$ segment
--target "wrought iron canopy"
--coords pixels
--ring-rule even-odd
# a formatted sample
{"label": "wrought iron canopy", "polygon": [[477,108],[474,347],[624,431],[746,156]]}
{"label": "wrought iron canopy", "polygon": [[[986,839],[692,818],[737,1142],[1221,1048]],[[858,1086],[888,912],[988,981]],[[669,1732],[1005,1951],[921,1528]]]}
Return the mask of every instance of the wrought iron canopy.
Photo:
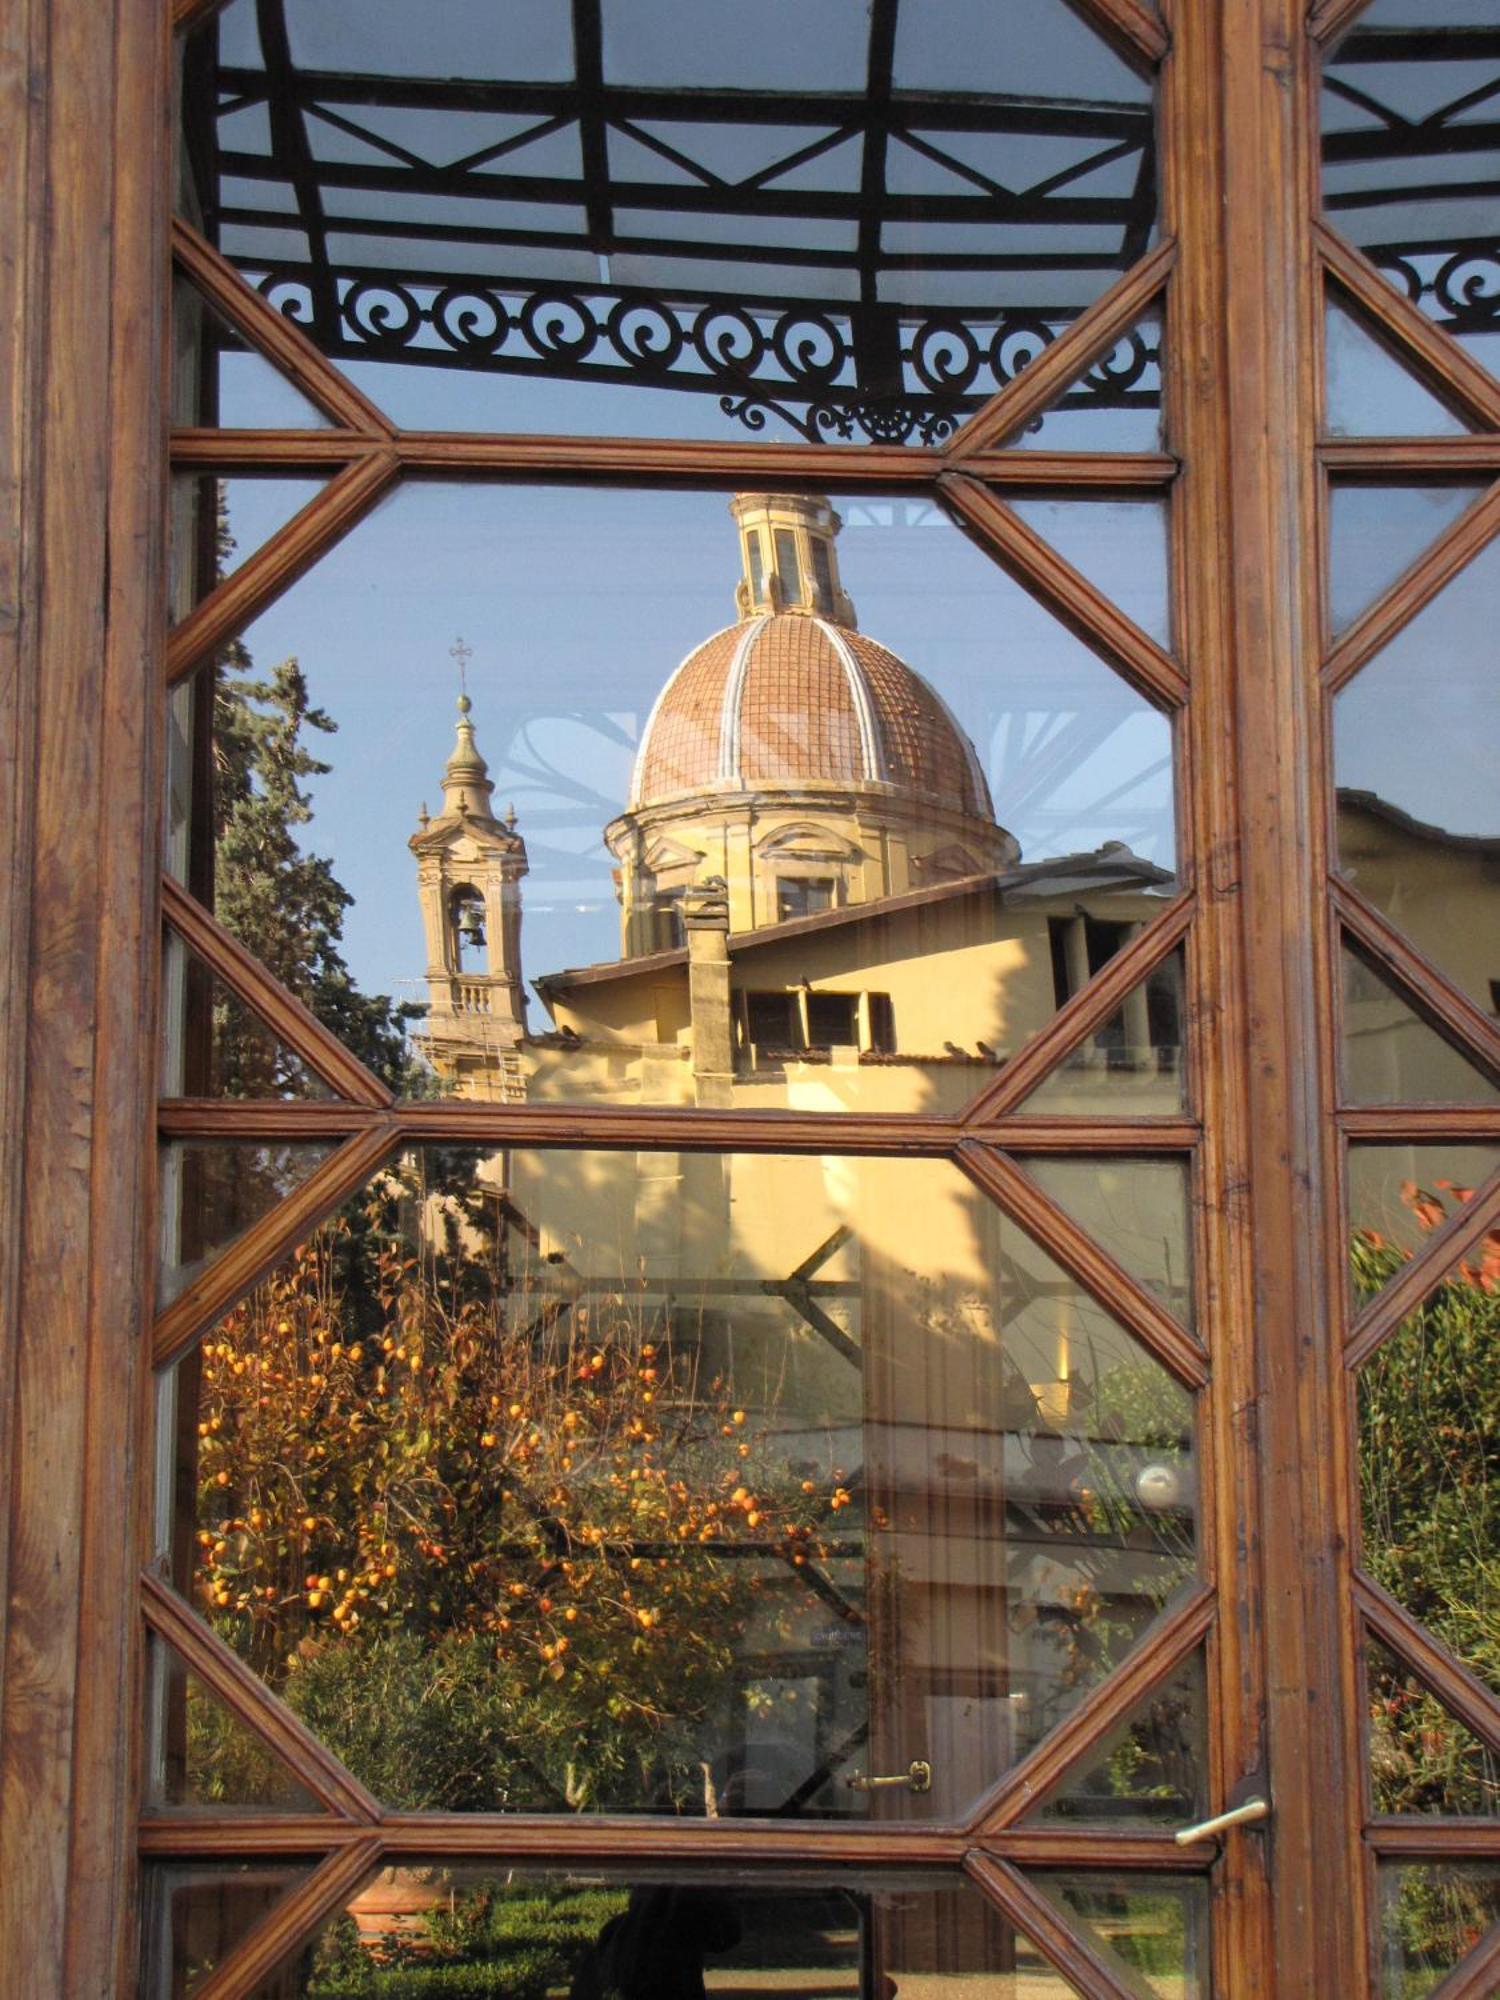
{"label": "wrought iron canopy", "polygon": [[[773,413],[807,436],[939,437],[1012,375],[1145,251],[1154,224],[1155,180],[1151,87],[1061,0],[827,0],[814,30],[793,0],[737,10],[681,0],[457,1],[439,11],[334,0],[235,0],[189,49],[190,152],[204,228],[249,277],[335,356],[677,389],[717,397],[726,415],[761,429]],[[1101,364],[1076,394],[1087,401],[1155,403],[1152,342],[1143,335]]]}

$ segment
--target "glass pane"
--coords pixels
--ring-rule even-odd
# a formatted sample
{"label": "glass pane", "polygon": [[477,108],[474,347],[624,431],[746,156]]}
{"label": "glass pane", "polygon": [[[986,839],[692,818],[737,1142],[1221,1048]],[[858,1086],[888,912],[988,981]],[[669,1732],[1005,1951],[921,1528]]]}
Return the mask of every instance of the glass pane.
{"label": "glass pane", "polygon": [[1208,2000],[1211,1976],[1207,1931],[1207,1885],[1200,1879],[1154,1878],[1137,1886],[1122,1875],[1057,1874],[1034,1870],[1029,1878],[1054,1904],[1087,1944],[1106,1962],[1130,1992],[1146,2000]]}
{"label": "glass pane", "polygon": [[[1070,1115],[1100,1114],[1106,1116],[1169,1115],[1184,1108],[1186,1101],[1184,965],[1181,947],[1173,951],[1130,993],[1122,1007],[1065,1058],[1023,1101],[1025,1111]],[[1065,964],[1092,957],[1094,924],[1083,916],[1055,922],[1054,955]]]}
{"label": "glass pane", "polygon": [[[172,404],[174,421],[180,425],[254,429],[281,428],[303,430],[329,427],[330,419],[223,318],[185,278],[178,274],[173,287],[174,349]],[[238,120],[266,115],[262,104],[229,115]]]}
{"label": "glass pane", "polygon": [[310,1864],[260,1860],[232,1863],[155,1865],[146,1870],[142,1941],[143,1957],[142,2000],[187,2000],[263,1917],[310,1872]]}
{"label": "glass pane", "polygon": [[1370,1735],[1369,1748],[1373,1808],[1378,1815],[1422,1813],[1456,1816],[1500,1816],[1500,1752],[1485,1743],[1453,1715],[1402,1662],[1368,1635],[1365,1644]]}
{"label": "glass pane", "polygon": [[927,501],[582,491],[409,484],[254,623],[220,666],[215,904],[222,922],[393,1087],[414,1095],[852,1111],[956,1111],[1175,889],[1171,725]]}
{"label": "glass pane", "polygon": [[1187,1326],[1193,1323],[1189,1218],[1190,1171],[1186,1161],[1137,1157],[1091,1158],[1037,1155],[1021,1157],[1019,1163],[1037,1184]]}
{"label": "glass pane", "polygon": [[165,937],[163,999],[162,1095],[171,1096],[329,1100],[336,1093],[275,1035],[274,1031],[185,944],[170,928]]}
{"label": "glass pane", "polygon": [[[195,1494],[193,1600],[214,1628],[381,1797],[399,1806],[940,1820],[957,1816],[1105,1676],[1195,1570],[1191,1397],[948,1163],[896,1159],[429,1149],[394,1164],[208,1336],[174,1491]],[[865,1778],[915,1773],[910,1784],[868,1788]]]}
{"label": "glass pane", "polygon": [[854,2000],[873,1994],[962,1995],[965,2000],[1069,2000],[1077,1992],[973,1885],[956,1876],[930,1872],[821,1874],[782,1868],[755,1875],[700,1866],[659,1873],[498,1868],[490,1863],[387,1866],[253,2000],[317,2000],[340,1993],[426,2000],[446,1994],[498,2000],[561,2000],[562,1995],[737,1996],[765,1993]]}
{"label": "glass pane", "polygon": [[172,482],[169,570],[172,602],[179,620],[217,584],[237,571],[249,557],[255,554],[320,492],[327,481],[321,477],[223,478],[212,474],[176,473]]}
{"label": "glass pane", "polygon": [[1387,351],[1361,321],[1341,306],[1330,302],[1326,321],[1326,423],[1330,434],[1355,436],[1416,435],[1438,436],[1462,434],[1468,428],[1414,373]]}
{"label": "glass pane", "polygon": [[1500,1916],[1500,1862],[1387,1863],[1379,1868],[1382,1990],[1383,2000],[1425,2000],[1480,1942]]}
{"label": "glass pane", "polygon": [[1494,1081],[1422,1019],[1362,957],[1346,945],[1343,954],[1343,1015],[1342,1073],[1345,1098],[1352,1104],[1489,1103],[1497,1096]]}
{"label": "glass pane", "polygon": [[1500,1236],[1493,1234],[1443,1280],[1363,1366],[1358,1385],[1364,1566],[1388,1591],[1490,1686],[1500,1691],[1500,1622],[1494,1552],[1500,1537],[1500,1376],[1493,1364],[1500,1332]]}
{"label": "glass pane", "polygon": [[1171,645],[1168,531],[1168,503],[1160,500],[1081,500],[1029,497],[1019,492],[1008,499],[1010,507],[1154,639],[1164,646]]}
{"label": "glass pane", "polygon": [[[247,1807],[317,1813],[320,1804],[267,1745],[216,1698],[167,1643],[153,1634],[150,1649],[150,1689],[148,1799],[153,1807],[210,1807],[217,1811]],[[232,1540],[242,1530],[235,1528],[226,1538],[220,1561],[232,1561]]]}
{"label": "glass pane", "polygon": [[1443,1225],[1500,1167],[1500,1148],[1478,1146],[1352,1145],[1346,1158],[1353,1294],[1356,1310],[1378,1294],[1424,1244],[1431,1231]]}
{"label": "glass pane", "polygon": [[1330,491],[1329,530],[1329,583],[1331,627],[1339,634],[1391,586],[1488,487],[1485,481],[1466,481],[1416,485],[1350,483],[1333,485]]}
{"label": "glass pane", "polygon": [[[1013,0],[1002,30],[988,9],[957,0],[893,11],[893,50],[860,0],[825,0],[812,36],[794,0],[770,0],[753,14],[720,0],[633,0],[600,8],[596,35],[575,44],[567,11],[533,1],[507,8],[503,35],[479,5],[454,5],[425,33],[401,4],[289,4],[285,50],[262,51],[252,0],[234,0],[190,41],[185,69],[181,202],[238,268],[401,423],[422,428],[932,444],[993,394],[1027,352],[1071,323],[1146,251],[1156,222],[1152,89],[1065,0]],[[1129,411],[1130,390],[1102,378],[1090,398]],[[280,121],[298,130],[298,172],[272,137]]]}
{"label": "glass pane", "polygon": [[1349,880],[1480,1007],[1493,1016],[1500,996],[1500,924],[1500,810],[1493,778],[1500,751],[1500,704],[1493,695],[1493,631],[1500,604],[1500,544],[1491,544],[1338,693],[1334,705],[1334,746],[1340,867]]}
{"label": "glass pane", "polygon": [[311,1174],[333,1150],[332,1144],[319,1141],[274,1142],[214,1140],[170,1142],[160,1148],[160,1246],[158,1305],[169,1304],[185,1286],[252,1225],[266,1215]]}
{"label": "glass pane", "polygon": [[1203,1656],[1197,1651],[1152,1692],[1088,1760],[1074,1770],[1030,1816],[1040,1821],[1095,1826],[1180,1826],[1206,1814],[1208,1768],[1206,1734],[1207,1699]]}
{"label": "glass pane", "polygon": [[1491,368],[1500,365],[1500,265],[1495,246],[1494,201],[1500,166],[1500,65],[1493,0],[1373,0],[1325,63],[1323,131],[1324,199],[1330,221],[1378,263],[1393,283]]}
{"label": "glass pane", "polygon": [[[1164,332],[1158,311],[1147,312],[1109,351],[1085,369],[1070,388],[1037,419],[1004,441],[1008,448],[1104,452],[1155,452],[1163,449],[1161,376]],[[1065,326],[1045,324],[1017,328],[1003,351],[1007,378],[1032,361]]]}

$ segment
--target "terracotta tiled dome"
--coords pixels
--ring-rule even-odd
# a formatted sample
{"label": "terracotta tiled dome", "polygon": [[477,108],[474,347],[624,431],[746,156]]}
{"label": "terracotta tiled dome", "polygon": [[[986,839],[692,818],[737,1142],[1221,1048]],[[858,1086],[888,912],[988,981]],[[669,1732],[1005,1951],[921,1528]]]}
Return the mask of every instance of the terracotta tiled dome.
{"label": "terracotta tiled dome", "polygon": [[973,747],[937,693],[892,651],[852,628],[803,612],[776,611],[746,619],[711,636],[684,660],[662,691],[644,730],[632,782],[632,808],[685,793],[814,782],[881,783],[918,795],[929,804],[985,819],[994,817],[988,789]]}

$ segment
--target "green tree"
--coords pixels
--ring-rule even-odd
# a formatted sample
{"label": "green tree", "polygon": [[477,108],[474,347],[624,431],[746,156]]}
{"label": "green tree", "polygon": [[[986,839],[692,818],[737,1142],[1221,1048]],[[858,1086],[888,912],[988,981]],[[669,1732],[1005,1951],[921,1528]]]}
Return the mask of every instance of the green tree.
{"label": "green tree", "polygon": [[[308,732],[331,737],[337,723],[310,699],[306,677],[296,657],[283,661],[267,676],[258,676],[244,643],[236,641],[223,650],[216,669],[213,709],[214,906],[219,921],[344,1044],[392,1088],[407,1094],[420,1091],[425,1075],[408,1048],[407,1027],[426,1012],[422,1005],[359,991],[342,953],[343,920],[353,900],[326,857],[305,851],[295,831],[311,822],[313,811],[306,781],[331,771],[309,746]],[[224,1002],[215,1021],[216,1055],[221,1074],[244,1078],[265,1057],[250,1046],[254,1033],[241,1010]],[[221,576],[234,545],[221,488],[218,521],[218,569]]]}

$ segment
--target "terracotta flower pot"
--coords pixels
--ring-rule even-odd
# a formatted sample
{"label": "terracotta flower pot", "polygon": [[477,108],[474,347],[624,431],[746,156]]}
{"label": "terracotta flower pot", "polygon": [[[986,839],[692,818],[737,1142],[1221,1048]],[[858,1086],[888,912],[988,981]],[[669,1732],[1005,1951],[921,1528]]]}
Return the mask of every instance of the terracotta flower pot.
{"label": "terracotta flower pot", "polygon": [[353,1918],[361,1945],[376,1959],[389,1959],[399,1949],[406,1954],[424,1954],[432,1949],[426,1918],[449,1901],[449,1893],[437,1871],[392,1867],[385,1867],[347,1906],[348,1914]]}

